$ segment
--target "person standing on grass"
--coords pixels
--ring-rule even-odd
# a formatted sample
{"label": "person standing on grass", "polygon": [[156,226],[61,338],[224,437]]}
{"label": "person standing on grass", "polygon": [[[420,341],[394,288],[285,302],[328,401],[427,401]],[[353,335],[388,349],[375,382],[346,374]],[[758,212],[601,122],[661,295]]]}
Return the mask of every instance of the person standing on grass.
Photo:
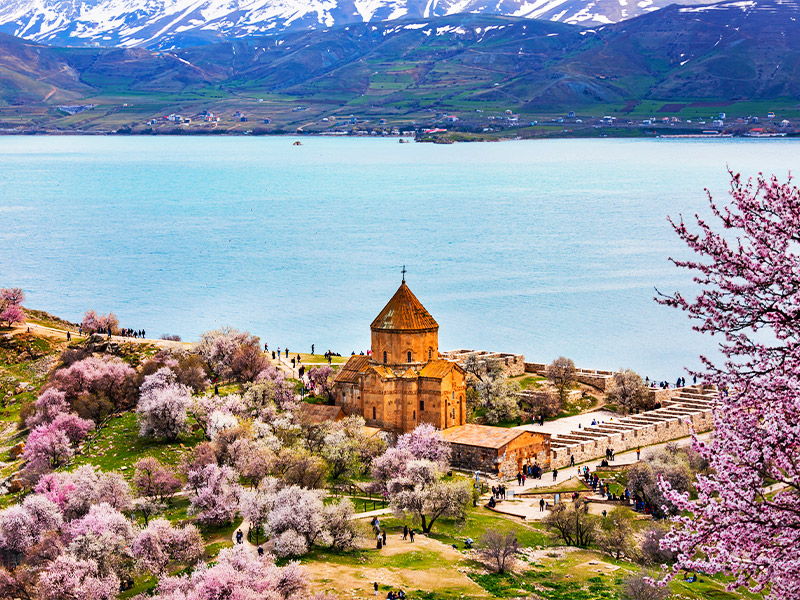
{"label": "person standing on grass", "polygon": [[386,531],[384,529],[381,534],[382,541],[384,546],[386,545],[387,537]]}

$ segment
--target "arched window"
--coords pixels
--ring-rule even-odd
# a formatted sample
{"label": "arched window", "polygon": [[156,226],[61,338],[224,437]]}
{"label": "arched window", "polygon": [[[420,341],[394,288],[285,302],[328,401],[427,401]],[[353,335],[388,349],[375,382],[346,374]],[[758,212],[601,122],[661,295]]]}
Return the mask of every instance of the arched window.
{"label": "arched window", "polygon": [[407,354],[407,362],[412,362],[412,355],[411,351],[408,351]]}
{"label": "arched window", "polygon": [[428,360],[431,360],[432,358],[432,350],[433,349],[429,348],[429,353]]}
{"label": "arched window", "polygon": [[416,412],[414,409],[412,416],[413,420],[416,420]]}
{"label": "arched window", "polygon": [[387,353],[385,350],[383,353],[383,363],[386,364],[387,362]]}
{"label": "arched window", "polygon": [[372,408],[372,419],[375,420],[376,420],[376,408],[374,405]]}

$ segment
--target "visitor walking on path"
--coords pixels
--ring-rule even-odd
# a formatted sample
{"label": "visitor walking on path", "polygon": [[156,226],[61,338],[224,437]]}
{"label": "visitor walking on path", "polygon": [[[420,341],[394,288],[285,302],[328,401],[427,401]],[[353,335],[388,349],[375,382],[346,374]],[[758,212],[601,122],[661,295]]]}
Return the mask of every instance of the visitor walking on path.
{"label": "visitor walking on path", "polygon": [[545,498],[541,498],[539,504],[540,508],[540,512],[543,512],[545,508],[546,503],[544,499]]}
{"label": "visitor walking on path", "polygon": [[409,530],[409,534],[410,542],[413,543],[414,543],[414,539],[415,533],[413,529],[411,529]]}
{"label": "visitor walking on path", "polygon": [[555,469],[553,471],[553,481],[556,481],[558,476],[558,471],[559,470]]}
{"label": "visitor walking on path", "polygon": [[402,538],[404,541],[407,540],[409,531],[407,525],[404,525],[403,530],[403,538]]}

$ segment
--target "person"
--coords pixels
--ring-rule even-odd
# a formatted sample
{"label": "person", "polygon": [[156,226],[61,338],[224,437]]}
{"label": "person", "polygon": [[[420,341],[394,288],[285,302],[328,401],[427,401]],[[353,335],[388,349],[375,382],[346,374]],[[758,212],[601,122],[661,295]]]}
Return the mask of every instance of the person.
{"label": "person", "polygon": [[415,531],[412,529],[409,530],[409,534],[410,542],[413,543],[414,541]]}
{"label": "person", "polygon": [[378,550],[381,550],[383,546],[382,540],[380,536],[378,536],[377,539],[377,546],[376,546]]}
{"label": "person", "polygon": [[539,502],[540,510],[540,512],[544,512],[545,502],[544,498],[541,498]]}
{"label": "person", "polygon": [[285,356],[288,360],[288,348],[289,347],[285,348]]}
{"label": "person", "polygon": [[374,588],[374,595],[377,596],[378,594],[378,587],[379,587],[377,582],[374,582],[373,586]]}
{"label": "person", "polygon": [[386,531],[384,529],[381,534],[382,540],[384,546],[386,545],[387,537]]}
{"label": "person", "polygon": [[492,496],[489,501],[488,503],[488,507],[490,508],[494,508],[496,505],[496,501],[494,496]]}
{"label": "person", "polygon": [[570,458],[570,466],[575,466],[575,462],[574,455],[571,455]]}
{"label": "person", "polygon": [[637,462],[640,458],[641,453],[641,449],[640,447],[636,449]]}
{"label": "person", "polygon": [[607,517],[607,510],[604,509],[602,512],[602,515],[604,519]]}
{"label": "person", "polygon": [[241,529],[239,529],[236,534],[236,540],[237,544],[242,544],[243,536]]}
{"label": "person", "polygon": [[695,374],[693,377],[693,384],[697,385],[697,377]]}
{"label": "person", "polygon": [[465,541],[465,547],[468,549],[472,549],[474,541],[471,537],[467,537]]}
{"label": "person", "polygon": [[518,471],[517,476],[518,486],[521,486],[522,484],[522,475],[520,471]]}
{"label": "person", "polygon": [[296,362],[294,356],[291,360],[292,367],[294,370]]}
{"label": "person", "polygon": [[404,541],[407,540],[408,536],[408,527],[409,526],[405,525],[403,527],[403,538],[402,538]]}
{"label": "person", "polygon": [[553,481],[557,481],[558,471],[557,469],[554,469],[553,472]]}
{"label": "person", "polygon": [[312,342],[311,349],[311,355],[314,355],[315,347],[315,346]]}
{"label": "person", "polygon": [[215,384],[214,387],[214,392],[217,397],[219,394],[218,384]]}
{"label": "person", "polygon": [[526,482],[526,475],[523,471],[522,476],[522,486],[524,486]]}
{"label": "person", "polygon": [[258,546],[257,553],[258,551],[258,556],[263,556],[264,554],[264,550],[262,546]]}

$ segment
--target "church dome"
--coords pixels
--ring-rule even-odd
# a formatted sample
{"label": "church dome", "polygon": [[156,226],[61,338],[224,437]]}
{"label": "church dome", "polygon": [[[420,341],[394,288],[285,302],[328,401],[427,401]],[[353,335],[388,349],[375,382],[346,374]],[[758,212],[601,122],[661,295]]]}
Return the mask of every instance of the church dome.
{"label": "church dome", "polygon": [[438,324],[403,281],[400,287],[372,323],[370,328],[374,331],[425,331],[438,330]]}

